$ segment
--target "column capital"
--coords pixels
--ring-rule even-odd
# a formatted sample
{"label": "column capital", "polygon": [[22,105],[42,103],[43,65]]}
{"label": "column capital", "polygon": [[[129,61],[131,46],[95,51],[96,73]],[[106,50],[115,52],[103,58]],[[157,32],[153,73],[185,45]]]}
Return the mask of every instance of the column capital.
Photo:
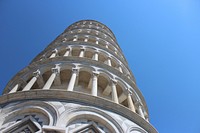
{"label": "column capital", "polygon": [[58,51],[59,50],[55,49],[51,51],[53,52],[51,53],[56,53],[57,55]]}
{"label": "column capital", "polygon": [[110,82],[115,85],[117,85],[117,80],[115,79],[110,79]]}
{"label": "column capital", "polygon": [[64,39],[63,37],[62,42],[66,42],[67,41],[67,37],[66,39],[64,35]]}
{"label": "column capital", "polygon": [[79,69],[77,68],[72,68],[72,72],[74,73],[78,73],[79,71]]}
{"label": "column capital", "polygon": [[46,58],[46,54],[43,54],[41,57],[41,59],[45,59]]}
{"label": "column capital", "polygon": [[111,58],[110,54],[107,58],[107,59],[111,59]]}
{"label": "column capital", "polygon": [[37,70],[34,72],[33,71],[33,76],[37,78],[40,76],[40,72],[41,73],[39,69]]}
{"label": "column capital", "polygon": [[83,37],[88,38],[89,38],[89,35],[86,35]]}
{"label": "column capital", "polygon": [[131,95],[133,94],[132,90],[130,89],[132,88],[127,88],[127,93]]}
{"label": "column capital", "polygon": [[96,77],[99,75],[99,72],[95,71],[93,71],[93,76],[97,76]]}
{"label": "column capital", "polygon": [[94,53],[97,54],[100,52],[97,50],[95,50]]}
{"label": "column capital", "polygon": [[83,47],[79,49],[82,51],[84,51],[86,49]]}
{"label": "column capital", "polygon": [[135,104],[139,107],[142,107],[144,105],[140,102],[142,101],[137,100]]}
{"label": "column capital", "polygon": [[71,47],[66,47],[66,50],[71,50]]}
{"label": "column capital", "polygon": [[53,69],[52,67],[52,72],[58,74],[60,73],[60,66],[59,65],[61,64],[54,64],[56,65]]}

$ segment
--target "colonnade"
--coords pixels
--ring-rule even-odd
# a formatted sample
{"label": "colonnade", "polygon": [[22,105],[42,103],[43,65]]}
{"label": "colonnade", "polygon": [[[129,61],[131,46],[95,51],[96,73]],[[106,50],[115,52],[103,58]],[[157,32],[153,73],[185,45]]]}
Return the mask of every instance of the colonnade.
{"label": "colonnade", "polygon": [[116,55],[124,60],[124,59],[123,55],[119,52],[119,49],[114,47],[114,45],[109,42],[108,41],[98,37],[90,35],[84,35],[80,34],[78,35],[63,35],[61,39],[62,44],[63,43],[68,42],[87,42],[96,44],[106,48],[107,49],[108,49],[114,52]]}
{"label": "colonnade", "polygon": [[[98,50],[94,50],[93,52],[93,56],[91,58],[92,60],[99,61],[104,62],[102,63],[109,65],[107,66],[115,67],[115,69],[116,69],[122,73],[124,73],[124,71],[125,71],[125,75],[127,72],[128,71],[123,69],[121,65],[123,64],[122,63],[118,63],[113,61],[112,57],[108,56],[106,60],[101,60],[99,59],[99,55],[100,55]],[[67,47],[65,52],[63,56],[66,57],[72,55],[72,52],[73,48]],[[85,56],[85,55],[87,48],[79,48],[80,50],[78,51],[80,51],[78,56],[82,58],[87,56]],[[49,57],[49,58],[53,58],[57,56],[59,56],[59,51],[56,49],[54,49]],[[130,78],[129,74],[127,74],[127,77]]]}
{"label": "colonnade", "polygon": [[114,40],[109,36],[102,32],[98,30],[86,28],[83,29],[75,29],[64,33],[63,36],[64,37],[68,35],[68,36],[74,34],[83,34],[87,36],[87,34],[90,34],[88,36],[96,36],[98,38],[104,39],[110,43],[115,45],[113,45],[114,48],[115,46],[118,50],[119,48]]}
{"label": "colonnade", "polygon": [[70,31],[74,29],[81,29],[85,28],[94,29],[98,30],[106,34],[107,34],[114,39],[116,38],[109,32],[111,31],[108,31],[108,30],[98,26],[90,24],[83,24],[74,26],[73,25],[68,28],[69,31],[70,29]]}
{"label": "colonnade", "polygon": [[[110,91],[111,95],[111,100],[117,104],[121,104],[125,99],[127,99],[128,107],[129,109],[138,114],[145,119],[145,117],[143,109],[142,104],[138,104],[132,100],[132,94],[130,91],[126,91],[121,94],[121,96],[118,95],[117,90],[117,83],[118,81],[114,79],[110,79],[108,86],[109,85],[111,89]],[[59,79],[60,69],[60,67],[57,63],[55,67],[51,69],[52,72],[50,76],[42,88],[43,90],[47,90],[50,89],[54,82],[54,84],[59,81],[56,81],[56,78]],[[93,96],[99,96],[98,93],[98,80],[99,72],[97,71],[93,71],[92,74],[90,82],[88,86],[91,86],[90,94]],[[74,91],[76,81],[79,74],[79,68],[72,68],[72,71],[71,76],[69,82],[67,87],[66,85],[66,90],[69,91]],[[33,72],[33,76],[32,77],[25,86],[22,90],[23,91],[27,91],[31,90],[31,89],[36,82],[37,81],[38,81],[40,76],[40,79],[42,75],[39,69],[38,71]],[[14,86],[12,90],[8,93],[12,93],[17,92],[19,86],[17,83],[17,86]],[[104,91],[107,91],[105,90],[109,87],[106,87]],[[106,93],[109,94],[109,93],[110,92]],[[137,106],[138,105],[140,106]]]}

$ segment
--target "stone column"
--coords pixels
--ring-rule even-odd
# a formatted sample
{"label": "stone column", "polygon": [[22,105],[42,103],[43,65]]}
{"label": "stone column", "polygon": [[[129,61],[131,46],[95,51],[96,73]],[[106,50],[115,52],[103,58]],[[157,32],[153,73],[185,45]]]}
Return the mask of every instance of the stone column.
{"label": "stone column", "polygon": [[52,85],[57,74],[60,73],[60,68],[57,64],[55,68],[52,68],[52,74],[51,75],[45,84],[43,88],[44,89],[50,89],[51,85]]}
{"label": "stone column", "polygon": [[67,40],[67,38],[63,38],[62,41],[62,42],[66,42]]}
{"label": "stone column", "polygon": [[84,40],[84,42],[88,42],[88,38],[87,36]]}
{"label": "stone column", "polygon": [[133,112],[137,112],[135,110],[135,105],[134,107],[133,101],[131,97],[131,94],[129,92],[127,96],[128,105],[129,109],[133,111]]}
{"label": "stone column", "polygon": [[142,107],[141,103],[139,103],[138,110],[139,115],[144,119],[145,119],[145,118]]}
{"label": "stone column", "polygon": [[93,72],[92,82],[92,86],[91,93],[93,96],[97,96],[98,82],[98,77],[99,73],[97,72]]}
{"label": "stone column", "polygon": [[118,96],[116,86],[117,81],[116,80],[112,80],[111,82],[112,94],[112,99],[114,102],[118,104],[120,102],[118,100]]}
{"label": "stone column", "polygon": [[111,58],[109,56],[107,60],[107,65],[112,66],[111,63]]}
{"label": "stone column", "polygon": [[80,57],[84,57],[84,49],[81,49],[79,56]]}
{"label": "stone column", "polygon": [[46,58],[46,55],[44,53],[40,59],[40,61],[41,61]]}
{"label": "stone column", "polygon": [[93,59],[97,61],[98,61],[98,52],[95,52],[93,56]]}
{"label": "stone column", "polygon": [[69,48],[68,47],[64,55],[65,56],[69,56],[71,49]]}
{"label": "stone column", "polygon": [[57,49],[56,49],[52,51],[52,56],[51,54],[50,58],[53,58],[57,55],[58,51]]}
{"label": "stone column", "polygon": [[23,89],[22,91],[26,91],[30,90],[32,86],[33,86],[40,74],[40,71],[38,70],[34,72],[33,73],[33,77],[32,78],[26,85]]}
{"label": "stone column", "polygon": [[73,41],[77,41],[78,39],[78,37],[76,35],[73,40]]}
{"label": "stone column", "polygon": [[118,67],[118,68],[121,73],[123,73],[121,66]]}
{"label": "stone column", "polygon": [[16,84],[13,88],[9,93],[13,93],[16,92],[19,86],[19,84]]}
{"label": "stone column", "polygon": [[77,75],[78,73],[78,69],[77,68],[73,68],[72,71],[72,75],[70,80],[68,86],[67,90],[69,91],[73,91],[76,80]]}

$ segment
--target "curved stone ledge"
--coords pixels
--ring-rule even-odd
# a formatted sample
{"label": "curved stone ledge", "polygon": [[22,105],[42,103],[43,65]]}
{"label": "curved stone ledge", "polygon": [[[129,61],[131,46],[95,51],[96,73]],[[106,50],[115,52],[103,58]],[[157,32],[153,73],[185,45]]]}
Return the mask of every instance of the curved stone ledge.
{"label": "curved stone ledge", "polygon": [[[120,57],[120,59],[117,57],[116,56],[116,55],[111,52],[111,55],[116,58],[114,58],[112,59],[116,60],[115,64],[119,64],[117,63],[121,62],[120,66],[123,67],[124,71],[127,71],[123,73],[128,73],[129,75],[134,81],[135,83],[135,79],[134,76],[132,72],[129,68],[128,65],[124,59],[123,61]],[[30,64],[34,63],[41,62],[40,58],[41,60],[42,55],[52,53],[52,51],[56,48],[52,48],[44,51],[46,52],[42,54],[39,55],[41,56],[37,56]],[[89,48],[93,49],[91,48],[93,47],[92,45],[84,44],[81,43],[81,44],[72,45],[68,44],[66,45],[73,46],[73,48],[72,49],[77,47],[80,48],[80,47],[85,45],[86,49]],[[63,47],[68,47],[64,45],[66,44],[62,44],[61,46],[57,46],[58,51],[60,50],[58,49],[63,49]],[[83,58],[89,60],[93,60],[90,58],[84,57],[80,57],[78,58]],[[60,57],[65,57],[63,56],[57,56],[53,58]],[[72,55],[68,56],[69,57],[78,57],[76,56],[70,56]],[[45,58],[42,60],[46,60],[49,58]],[[97,47],[95,48],[102,49],[98,47]],[[105,52],[106,52],[110,53],[109,52],[105,50]],[[121,65],[122,63],[123,65],[123,66]],[[104,50],[103,48],[102,50]]]}
{"label": "curved stone ledge", "polygon": [[[78,23],[86,21],[90,22],[91,21],[99,24],[107,28],[108,29],[104,29],[100,27],[102,30],[103,31],[106,33],[114,39],[116,40],[116,38],[114,34],[107,26],[100,22],[93,20],[82,20],[78,21],[74,23],[67,27],[67,30],[66,28],[65,32],[70,29],[73,28],[74,28],[74,26]],[[104,30],[105,30],[106,31],[104,31]],[[110,33],[112,34],[109,34]]]}
{"label": "curved stone ledge", "polygon": [[12,85],[13,81],[21,79],[22,75],[26,74],[29,71],[35,70],[40,68],[42,65],[46,65],[53,64],[69,62],[70,63],[82,63],[87,65],[91,65],[106,69],[107,70],[112,73],[126,81],[135,91],[139,96],[142,101],[143,104],[148,114],[148,109],[144,98],[141,92],[133,81],[128,78],[124,75],[122,75],[119,71],[114,69],[114,68],[100,62],[92,60],[85,60],[85,58],[82,58],[69,56],[67,57],[62,57],[50,58],[47,60],[33,63],[25,68],[23,69],[14,76],[6,86],[6,87],[3,92],[4,95],[9,89],[8,87]]}
{"label": "curved stone ledge", "polygon": [[125,59],[123,60],[122,58],[118,58],[113,51],[105,48],[99,45],[94,44],[87,42],[88,43],[82,42],[72,42],[74,43],[70,42],[66,42],[64,43],[58,44],[49,46],[39,54],[32,60],[30,64],[34,63],[35,62],[39,62],[40,57],[46,53],[53,50],[58,47],[60,46],[58,45],[67,45],[65,46],[70,45],[85,45],[94,47],[107,51],[109,53],[110,53],[120,61],[121,61],[129,72],[131,77],[134,81],[135,82],[136,82],[135,78],[132,72],[128,66],[128,64],[125,58],[126,57],[122,57]]}
{"label": "curved stone ledge", "polygon": [[56,89],[56,90],[51,89],[53,90],[35,90],[19,92],[8,94],[4,95],[0,97],[0,106],[1,108],[7,104],[12,102],[28,100],[48,100],[46,101],[53,100],[63,101],[72,102],[76,102],[80,103],[87,104],[114,112],[123,116],[129,119],[137,124],[150,133],[157,133],[157,132],[153,127],[152,125],[142,118],[137,114],[128,109],[121,105],[105,99],[103,98],[97,97],[83,93],[75,92],[60,90]]}
{"label": "curved stone ledge", "polygon": [[[74,29],[70,30],[75,32],[79,30],[90,30],[97,31],[102,34],[106,35],[109,39],[110,40],[112,40],[112,42],[117,43],[117,44],[116,44],[118,49],[119,49],[118,45],[119,46],[118,44],[116,40],[111,37],[107,34],[97,29],[86,27],[82,27],[80,28],[72,28]],[[67,35],[70,31],[69,29],[68,31],[62,33],[63,35]],[[98,37],[100,37],[99,35]],[[78,31],[78,33],[79,33],[79,32]],[[72,34],[73,34],[73,33],[72,32]]]}
{"label": "curved stone ledge", "polygon": [[67,45],[65,46],[72,45],[77,45],[75,44],[79,45],[83,45],[95,47],[106,51],[106,52],[110,53],[116,58],[120,61],[121,61],[131,74],[132,78],[133,76],[134,81],[135,79],[130,69],[129,68],[128,64],[123,54],[121,52],[121,56],[122,55],[124,59],[123,60],[120,56],[119,59],[116,54],[111,50],[104,47],[100,45],[97,45],[89,42],[85,43],[87,42],[67,42],[63,43],[56,43],[58,44],[48,46],[48,47],[39,54],[32,60],[30,64],[39,60],[41,56],[48,52],[54,50],[55,48],[59,48],[57,47],[64,45],[62,46]]}
{"label": "curved stone ledge", "polygon": [[[116,49],[122,53],[121,49],[118,47],[120,45],[116,42],[112,42],[104,38],[97,36],[94,35],[89,33],[72,33],[66,32],[68,33],[64,33],[62,37],[61,35],[61,38],[66,37],[72,37],[76,35],[80,36],[84,36],[87,35],[94,38],[97,37],[101,39],[102,40],[109,42],[111,45],[112,43],[112,46],[116,48]],[[79,28],[75,29],[73,30],[78,30]],[[82,28],[80,29],[85,29],[83,28]],[[85,30],[87,29],[86,27]]]}

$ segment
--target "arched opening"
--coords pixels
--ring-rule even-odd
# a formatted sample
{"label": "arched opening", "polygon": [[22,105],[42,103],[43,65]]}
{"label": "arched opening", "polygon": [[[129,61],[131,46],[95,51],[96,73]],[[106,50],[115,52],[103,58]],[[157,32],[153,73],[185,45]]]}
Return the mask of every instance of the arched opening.
{"label": "arched opening", "polygon": [[103,93],[105,89],[111,88],[110,87],[110,85],[109,80],[107,75],[100,74],[98,78],[98,93],[100,97],[103,97],[107,99],[111,100],[111,95],[107,94],[109,95],[106,95]]}
{"label": "arched opening", "polygon": [[108,47],[111,51],[115,51],[114,47],[109,43]]}
{"label": "arched opening", "polygon": [[89,40],[89,42],[94,43],[96,43],[96,39],[92,37],[90,37]]}
{"label": "arched opening", "polygon": [[51,75],[53,73],[51,72],[53,71],[49,70],[47,71],[42,75],[44,82],[45,84]]}
{"label": "arched opening", "polygon": [[69,82],[72,74],[71,70],[67,69],[64,69],[66,70],[62,70],[60,73],[60,76],[61,84],[66,87],[63,88],[67,88]]}
{"label": "arched opening", "polygon": [[115,120],[111,119],[108,120],[108,119],[101,115],[96,114],[96,113],[85,110],[83,111],[85,112],[79,111],[68,116],[69,117],[69,121],[66,123],[68,123],[66,127],[69,132],[84,132],[86,128],[87,129],[90,129],[86,131],[94,131],[89,133],[117,133],[119,132],[115,125],[114,126],[113,121]]}
{"label": "arched opening", "polygon": [[116,68],[117,64],[116,65],[116,61],[112,56],[111,61],[111,63],[112,67]]}
{"label": "arched opening", "polygon": [[77,91],[90,94],[91,89],[89,84],[92,84],[90,83],[91,81],[90,82],[91,77],[91,73],[87,72],[89,71],[80,70],[78,77],[78,86],[74,88],[76,89],[73,90]]}
{"label": "arched opening", "polygon": [[18,110],[14,111],[8,115],[3,123],[3,124],[0,129],[2,133],[7,133],[20,132],[33,132],[37,133],[41,132],[41,129],[43,125],[49,125],[50,123],[50,119],[53,119],[49,117],[43,109],[41,108],[36,107],[36,108],[32,106],[31,108],[26,106],[22,108],[20,109],[22,110]]}
{"label": "arched opening", "polygon": [[69,127],[67,127],[69,132],[84,133],[109,133],[109,132],[111,133],[107,127],[101,123],[100,123],[96,121],[94,121],[90,119],[86,119],[82,118],[83,119],[79,119],[72,122],[67,126]]}
{"label": "arched opening", "polygon": [[35,82],[32,87],[31,90],[38,89],[40,88],[37,82]]}
{"label": "arched opening", "polygon": [[58,53],[59,56],[63,57],[67,50],[66,48],[61,48],[61,49]]}
{"label": "arched opening", "polygon": [[23,89],[22,84],[19,84],[17,87],[17,91],[22,91]]}
{"label": "arched opening", "polygon": [[99,52],[99,61],[104,63],[106,60],[107,59],[105,55],[101,52]]}
{"label": "arched opening", "polygon": [[71,53],[73,57],[74,56],[78,57],[80,52],[80,48],[76,48],[74,46]]}
{"label": "arched opening", "polygon": [[78,39],[78,41],[82,42],[86,39],[84,38],[88,38],[86,36],[82,36],[80,35]]}
{"label": "arched opening", "polygon": [[85,55],[84,57],[91,59],[92,59],[93,55],[93,52],[91,50],[87,50],[86,48]]}

